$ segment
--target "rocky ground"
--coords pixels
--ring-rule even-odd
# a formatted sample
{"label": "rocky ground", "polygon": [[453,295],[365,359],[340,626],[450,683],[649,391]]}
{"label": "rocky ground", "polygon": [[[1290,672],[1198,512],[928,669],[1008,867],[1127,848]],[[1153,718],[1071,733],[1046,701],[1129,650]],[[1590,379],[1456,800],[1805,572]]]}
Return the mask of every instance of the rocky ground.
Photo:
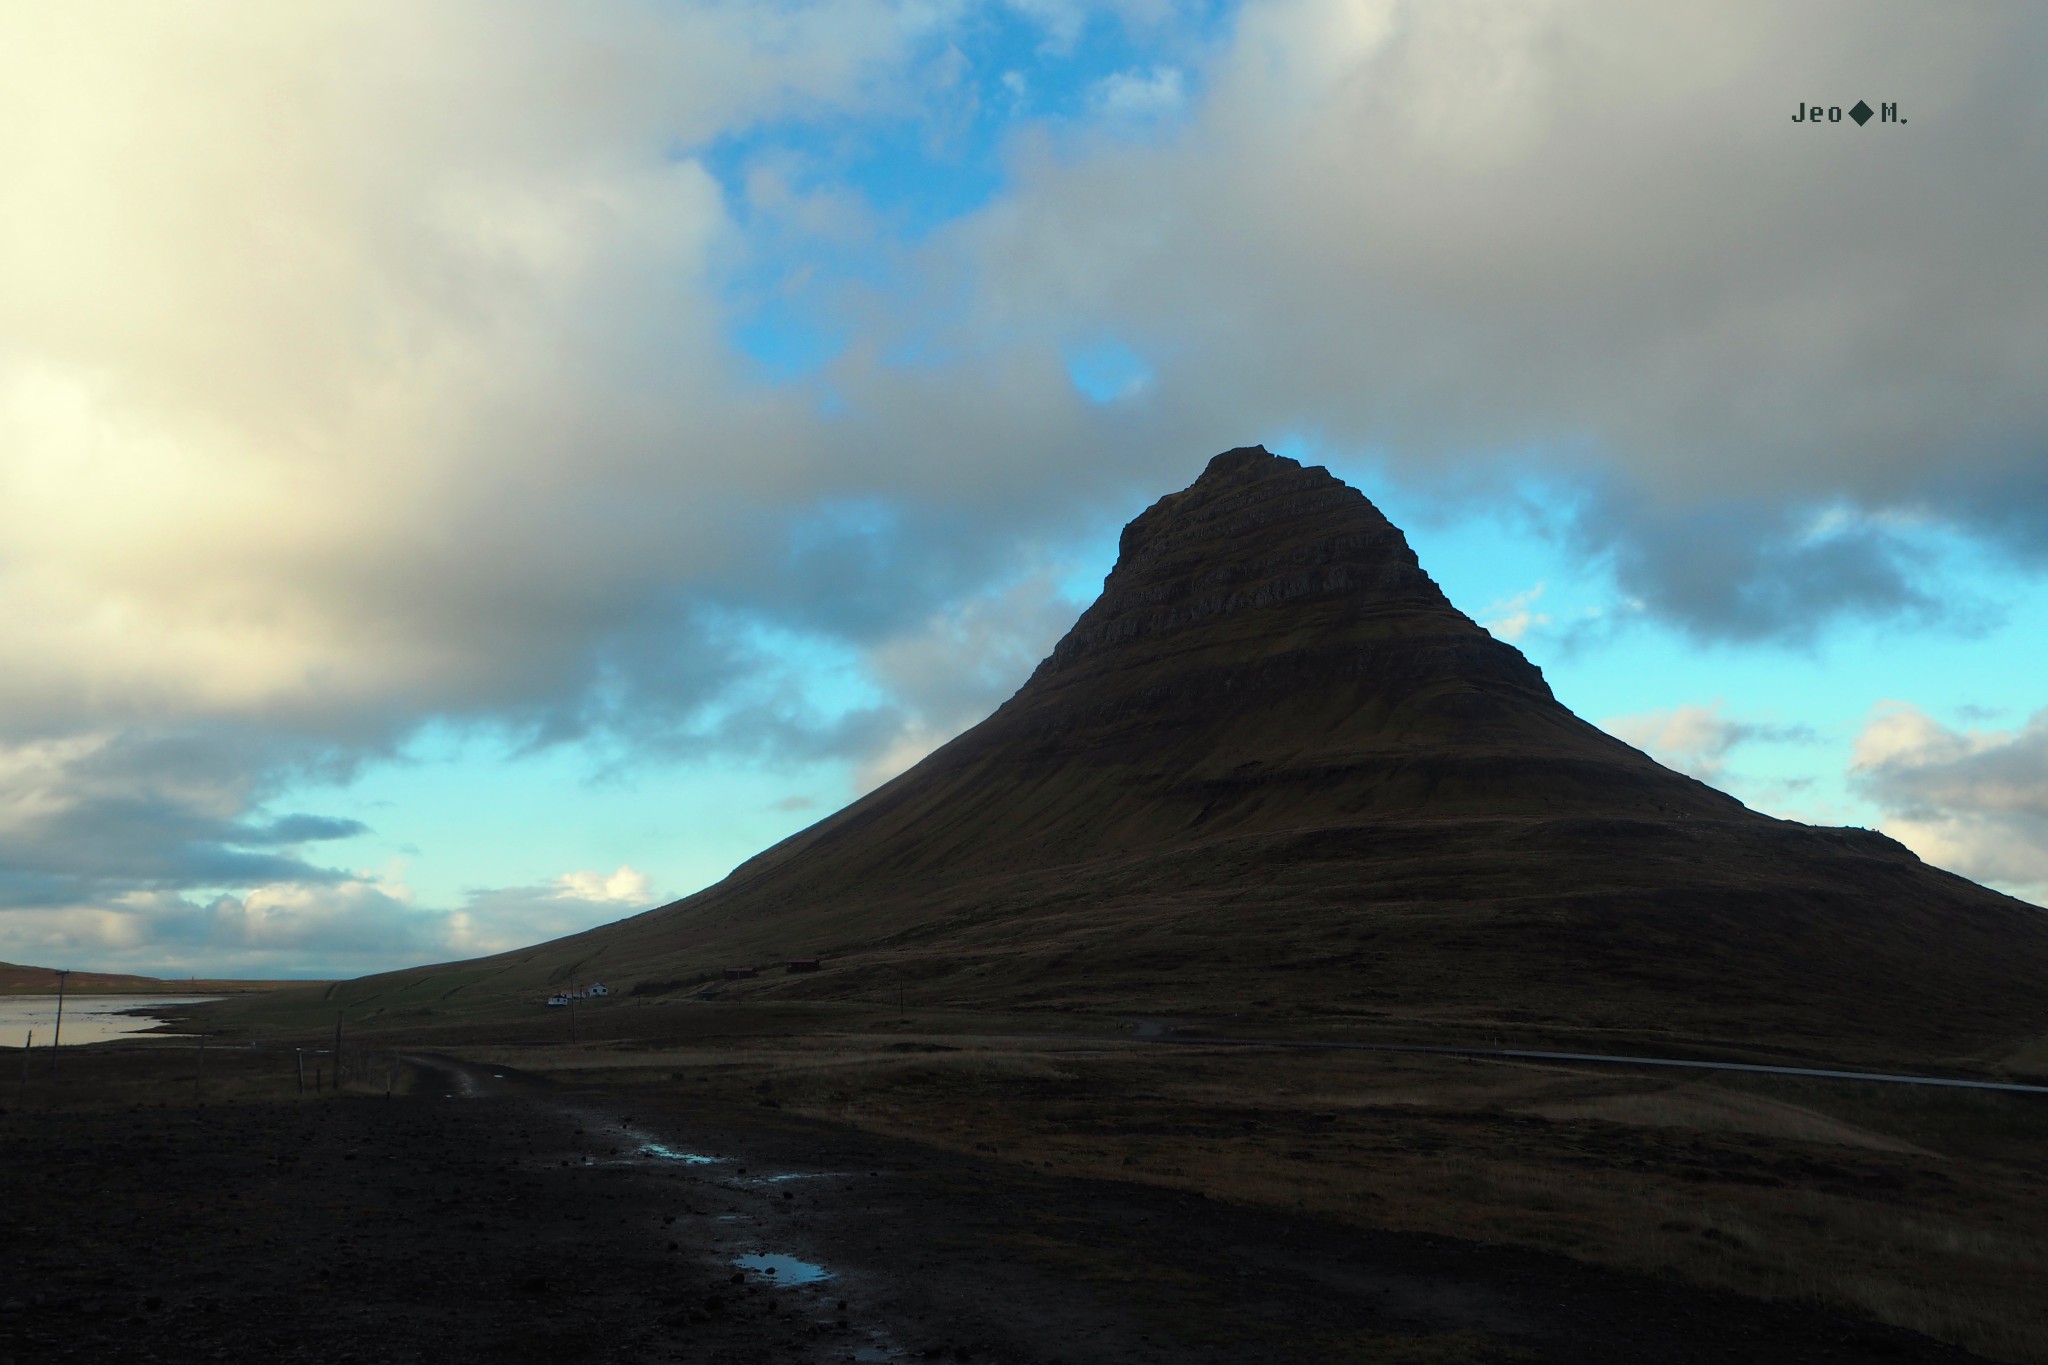
{"label": "rocky ground", "polygon": [[[1819,1310],[1763,1303],[1595,1269],[1544,1253],[1353,1229],[1121,1182],[1054,1176],[817,1123],[763,1105],[694,1099],[686,1077],[667,1091],[565,1088],[422,1057],[409,1077],[412,1093],[199,1104],[190,1095],[93,1086],[142,1050],[73,1064],[65,1085],[100,1102],[69,1104],[54,1085],[11,1096],[0,1120],[0,1365],[38,1361],[823,1361],[948,1359],[999,1362],[1285,1362],[1974,1360],[1956,1349]],[[809,1264],[829,1277],[797,1284]]]}

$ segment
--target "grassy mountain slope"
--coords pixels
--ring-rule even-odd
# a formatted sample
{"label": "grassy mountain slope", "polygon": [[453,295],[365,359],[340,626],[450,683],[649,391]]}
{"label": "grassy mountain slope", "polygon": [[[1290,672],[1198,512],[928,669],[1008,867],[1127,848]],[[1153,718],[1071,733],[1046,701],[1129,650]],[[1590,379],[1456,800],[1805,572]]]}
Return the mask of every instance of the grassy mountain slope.
{"label": "grassy mountain slope", "polygon": [[[749,861],[716,887],[620,923],[507,955],[341,984],[328,997],[353,1008],[526,1008],[553,983],[604,978],[617,990],[741,999],[912,999],[927,1005],[1184,1016],[1284,1032],[1370,1027],[1542,1030],[1891,1058],[1997,1056],[2048,1030],[2048,913],[1926,865],[1873,831],[1816,828],[1763,816],[1597,730],[1556,702],[1536,667],[1451,607],[1396,530],[1363,496],[1326,473],[1252,448],[1219,455],[1192,487],[1162,499],[1128,526],[1104,592],[1009,703],[890,783]],[[827,971],[720,983],[720,968],[816,954]]]}

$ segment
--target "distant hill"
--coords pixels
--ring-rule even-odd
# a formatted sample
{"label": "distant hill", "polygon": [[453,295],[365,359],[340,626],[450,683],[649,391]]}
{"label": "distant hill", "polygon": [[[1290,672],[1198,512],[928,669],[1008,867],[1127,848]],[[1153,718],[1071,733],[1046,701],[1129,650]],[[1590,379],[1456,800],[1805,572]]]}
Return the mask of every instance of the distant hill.
{"label": "distant hill", "polygon": [[[745,863],[715,887],[634,918],[520,952],[337,985],[326,998],[373,1008],[410,1001],[526,1003],[555,982],[604,978],[616,993],[717,994],[729,999],[909,998],[925,1004],[1185,1016],[1274,1031],[1431,1027],[1761,1044],[1840,1056],[1997,1056],[2048,1030],[2048,913],[1941,871],[1875,831],[1811,827],[1762,815],[1588,725],[1555,700],[1539,670],[1451,606],[1396,529],[1364,496],[1327,473],[1250,447],[1218,455],[1191,487],[1161,499],[1128,526],[1102,594],[1020,690],[990,717],[883,787]],[[715,982],[721,967],[822,954],[823,972]]]}
{"label": "distant hill", "polygon": [[[169,979],[71,970],[65,984],[65,993],[85,995],[213,995],[272,990],[308,984],[296,981],[220,979]],[[56,969],[0,962],[0,995],[36,995],[57,993]]]}

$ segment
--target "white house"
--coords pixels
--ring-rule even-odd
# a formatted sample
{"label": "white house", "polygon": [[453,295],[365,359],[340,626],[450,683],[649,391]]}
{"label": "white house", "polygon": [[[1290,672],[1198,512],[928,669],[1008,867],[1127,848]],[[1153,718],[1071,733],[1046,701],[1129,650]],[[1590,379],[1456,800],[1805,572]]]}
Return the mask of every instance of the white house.
{"label": "white house", "polygon": [[598,982],[588,987],[583,993],[588,998],[603,997],[609,994],[608,987],[604,983]]}

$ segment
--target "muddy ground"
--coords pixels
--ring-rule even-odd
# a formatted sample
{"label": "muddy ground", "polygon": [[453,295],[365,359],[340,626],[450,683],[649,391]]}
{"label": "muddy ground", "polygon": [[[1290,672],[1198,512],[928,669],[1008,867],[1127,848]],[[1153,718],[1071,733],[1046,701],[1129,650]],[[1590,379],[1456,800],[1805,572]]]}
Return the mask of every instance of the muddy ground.
{"label": "muddy ground", "polygon": [[[1921,1337],[1824,1310],[1770,1304],[1596,1268],[1545,1253],[1354,1228],[1120,1181],[1057,1176],[850,1130],[754,1103],[694,1098],[686,1077],[669,1089],[568,1087],[422,1057],[393,1096],[351,1094],[200,1103],[188,1088],[121,1087],[122,1073],[158,1066],[144,1045],[79,1050],[62,1084],[9,1093],[0,1123],[0,1365],[38,1361],[827,1361],[948,1359],[996,1362],[1618,1362],[1964,1361],[1977,1358]],[[794,1286],[791,1261],[772,1276],[734,1263],[756,1253],[818,1265],[831,1278]]]}

